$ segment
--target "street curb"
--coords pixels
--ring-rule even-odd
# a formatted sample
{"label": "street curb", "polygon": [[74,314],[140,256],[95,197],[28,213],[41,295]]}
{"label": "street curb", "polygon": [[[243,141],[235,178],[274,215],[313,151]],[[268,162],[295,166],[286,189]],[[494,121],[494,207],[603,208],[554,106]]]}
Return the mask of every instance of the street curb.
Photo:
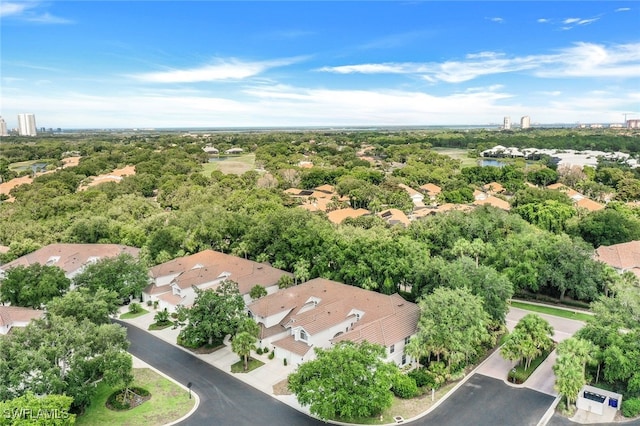
{"label": "street curb", "polygon": [[538,423],[537,426],[546,426],[546,425],[549,421],[555,412],[555,410],[557,406],[562,398],[562,395],[558,395],[554,401]]}

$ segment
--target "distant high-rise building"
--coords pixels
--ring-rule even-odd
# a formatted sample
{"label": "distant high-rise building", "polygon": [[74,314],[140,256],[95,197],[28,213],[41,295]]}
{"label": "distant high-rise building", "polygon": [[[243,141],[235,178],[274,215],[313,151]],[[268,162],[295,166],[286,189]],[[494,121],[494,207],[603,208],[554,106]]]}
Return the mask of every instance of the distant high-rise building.
{"label": "distant high-rise building", "polygon": [[505,116],[504,118],[503,127],[504,130],[510,130],[511,128],[511,120],[509,116]]}
{"label": "distant high-rise building", "polygon": [[34,114],[24,113],[18,115],[18,132],[20,136],[37,136],[35,116]]}
{"label": "distant high-rise building", "polygon": [[521,129],[525,129],[530,128],[531,124],[530,117],[528,116],[523,116],[520,121],[521,127]]}
{"label": "distant high-rise building", "polygon": [[627,128],[632,128],[636,129],[640,128],[640,119],[629,119],[631,120],[627,120],[626,124]]}
{"label": "distant high-rise building", "polygon": [[5,120],[1,117],[0,118],[0,136],[8,136],[8,133],[6,124]]}

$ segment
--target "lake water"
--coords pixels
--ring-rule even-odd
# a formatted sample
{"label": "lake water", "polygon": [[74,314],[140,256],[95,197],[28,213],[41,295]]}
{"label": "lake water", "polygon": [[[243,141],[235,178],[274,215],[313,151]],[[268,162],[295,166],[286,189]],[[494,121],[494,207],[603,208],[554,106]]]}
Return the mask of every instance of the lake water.
{"label": "lake water", "polygon": [[492,159],[480,159],[478,163],[479,166],[484,167],[488,166],[499,167],[503,167],[509,164],[509,163]]}
{"label": "lake water", "polygon": [[[513,164],[510,162],[497,160],[495,159],[482,159],[478,160],[478,165],[482,167],[490,166],[497,167],[504,167],[510,164]],[[525,166],[525,168],[535,163],[531,161],[526,161]]]}

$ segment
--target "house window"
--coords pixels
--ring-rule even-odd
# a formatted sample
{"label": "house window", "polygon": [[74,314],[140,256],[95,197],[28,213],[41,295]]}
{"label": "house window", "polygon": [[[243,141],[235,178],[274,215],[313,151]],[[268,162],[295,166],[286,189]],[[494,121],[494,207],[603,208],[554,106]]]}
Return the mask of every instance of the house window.
{"label": "house window", "polygon": [[402,356],[401,365],[405,365],[406,363],[406,354],[403,354]]}
{"label": "house window", "polygon": [[301,328],[300,333],[300,340],[302,340],[306,341],[307,339],[307,333],[303,330]]}
{"label": "house window", "polygon": [[409,344],[411,337],[412,336],[407,336],[406,338],[405,336],[404,343],[405,345]]}
{"label": "house window", "polygon": [[395,352],[395,345],[391,345],[389,349],[390,354],[391,354]]}

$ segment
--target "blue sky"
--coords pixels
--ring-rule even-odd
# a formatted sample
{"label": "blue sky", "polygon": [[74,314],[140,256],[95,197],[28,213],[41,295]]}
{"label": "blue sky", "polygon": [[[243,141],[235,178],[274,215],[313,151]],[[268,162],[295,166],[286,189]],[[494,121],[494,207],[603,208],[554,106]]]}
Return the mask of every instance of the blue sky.
{"label": "blue sky", "polygon": [[623,122],[625,113],[640,119],[640,4],[632,1],[448,2],[391,1],[385,2],[339,1],[314,2],[124,1],[0,1],[0,114],[11,128],[17,126],[17,113],[34,112],[38,127],[87,128],[115,128],[395,125],[443,125],[500,123],[505,115],[515,122],[527,114],[534,123]]}

